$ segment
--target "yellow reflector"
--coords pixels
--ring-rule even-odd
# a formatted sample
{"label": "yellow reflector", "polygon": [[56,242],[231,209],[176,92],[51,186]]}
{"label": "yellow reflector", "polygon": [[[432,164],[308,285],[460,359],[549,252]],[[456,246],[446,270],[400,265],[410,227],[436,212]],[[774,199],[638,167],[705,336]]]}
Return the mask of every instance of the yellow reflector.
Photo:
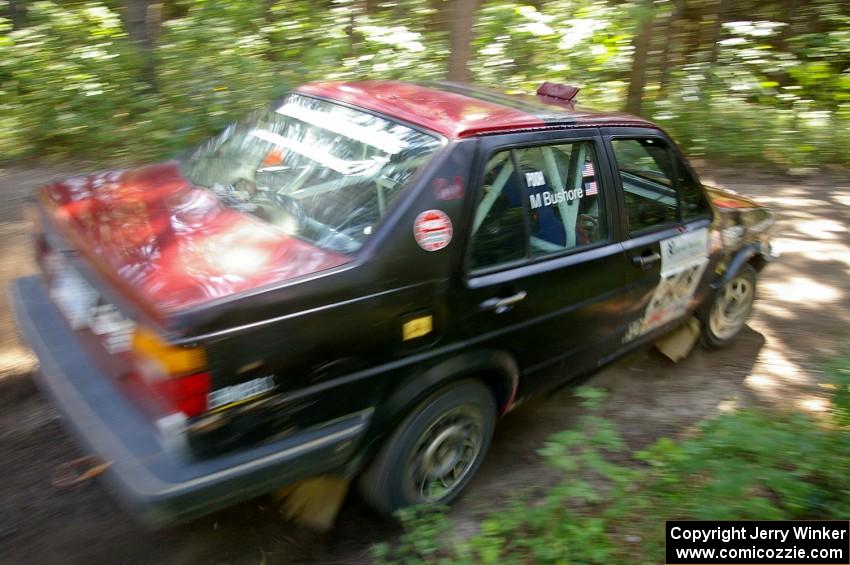
{"label": "yellow reflector", "polygon": [[196,372],[206,367],[206,357],[203,349],[198,347],[182,347],[169,345],[161,340],[158,335],[148,330],[140,328],[134,332],[132,347],[135,354],[153,359],[159,362],[169,375],[181,375]]}
{"label": "yellow reflector", "polygon": [[428,315],[410,320],[404,323],[402,329],[402,336],[405,341],[424,336],[430,333],[433,329],[433,320],[431,315]]}

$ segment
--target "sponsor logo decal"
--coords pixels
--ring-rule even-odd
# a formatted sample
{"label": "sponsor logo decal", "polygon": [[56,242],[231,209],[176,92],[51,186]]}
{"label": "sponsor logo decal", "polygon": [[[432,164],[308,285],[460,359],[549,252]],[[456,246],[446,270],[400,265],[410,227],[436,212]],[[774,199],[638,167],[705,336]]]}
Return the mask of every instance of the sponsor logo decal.
{"label": "sponsor logo decal", "polygon": [[440,177],[435,179],[432,183],[435,196],[437,199],[446,201],[463,199],[464,191],[463,179],[459,176],[455,176],[451,181],[445,178]]}
{"label": "sponsor logo decal", "polygon": [[704,228],[691,232],[687,232],[661,241],[662,258],[661,263],[661,270],[662,278],[677,273],[698,263],[707,261],[708,249],[708,229]]}
{"label": "sponsor logo decal", "polygon": [[642,317],[632,323],[622,341],[628,342],[657,328],[685,314],[696,291],[708,263],[708,229],[704,228],[699,230],[678,235],[661,241],[661,274],[659,282]]}
{"label": "sponsor logo decal", "polygon": [[532,172],[525,172],[526,183],[529,188],[532,188],[546,185],[545,177],[542,171],[536,171]]}
{"label": "sponsor logo decal", "polygon": [[724,229],[722,232],[722,236],[723,242],[727,248],[736,248],[741,242],[745,233],[745,228],[740,225],[735,225]]}
{"label": "sponsor logo decal", "polygon": [[431,252],[441,250],[448,246],[451,241],[453,233],[453,229],[451,221],[447,214],[441,210],[432,209],[422,212],[416,218],[414,224],[414,236],[417,243],[423,250]]}

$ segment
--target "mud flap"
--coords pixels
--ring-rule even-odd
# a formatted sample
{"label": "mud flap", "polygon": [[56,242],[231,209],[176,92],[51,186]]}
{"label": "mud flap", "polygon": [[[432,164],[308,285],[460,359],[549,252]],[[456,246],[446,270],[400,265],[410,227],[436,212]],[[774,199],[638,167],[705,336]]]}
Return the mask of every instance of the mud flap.
{"label": "mud flap", "polygon": [[300,525],[320,533],[326,532],[333,526],[334,522],[348,491],[350,479],[329,475],[323,475],[301,481],[283,488],[275,493],[275,497],[281,504],[280,511],[286,519]]}
{"label": "mud flap", "polygon": [[675,363],[685,358],[693,348],[699,338],[700,330],[700,326],[699,322],[695,317],[691,317],[686,322],[676,329],[657,340],[654,344],[659,351]]}

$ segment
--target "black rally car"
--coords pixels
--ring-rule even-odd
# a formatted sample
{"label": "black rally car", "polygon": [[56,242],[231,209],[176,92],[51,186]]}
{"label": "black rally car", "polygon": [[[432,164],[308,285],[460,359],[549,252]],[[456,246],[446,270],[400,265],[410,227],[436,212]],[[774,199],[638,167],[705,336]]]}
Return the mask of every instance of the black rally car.
{"label": "black rally car", "polygon": [[15,280],[10,292],[21,330],[40,359],[39,383],[61,408],[84,445],[112,464],[106,475],[118,496],[153,525],[189,518],[319,473],[358,474],[362,495],[383,514],[413,503],[449,501],[462,490],[485,456],[497,417],[532,395],[544,393],[668,332],[694,313],[701,319],[703,344],[717,347],[735,338],[752,307],[757,273],[772,257],[768,236],[774,219],[767,209],[735,193],[704,188],[663,130],[640,118],[575,109],[576,88],[545,83],[535,96],[510,96],[453,84],[422,85],[387,81],[307,84],[173,162],[70,178],[40,188],[29,211],[35,227],[35,250],[44,275]]}

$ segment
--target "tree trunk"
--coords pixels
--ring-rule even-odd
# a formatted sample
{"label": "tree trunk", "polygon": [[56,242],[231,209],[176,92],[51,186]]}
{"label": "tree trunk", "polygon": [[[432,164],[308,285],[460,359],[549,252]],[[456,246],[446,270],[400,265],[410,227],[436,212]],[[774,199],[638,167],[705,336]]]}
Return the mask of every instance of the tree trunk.
{"label": "tree trunk", "polygon": [[[276,15],[274,11],[274,7],[278,0],[263,0],[263,18],[267,26],[273,26],[276,22]],[[278,61],[279,59],[278,53],[275,48],[276,47],[277,33],[272,32],[267,35],[271,47],[266,52],[266,57],[271,61]]]}
{"label": "tree trunk", "polygon": [[723,29],[722,26],[725,20],[727,8],[727,0],[719,0],[717,7],[717,13],[714,20],[712,28],[711,35],[709,39],[710,47],[708,62],[712,64],[716,64],[719,53],[719,42],[721,39]]}
{"label": "tree trunk", "polygon": [[637,32],[632,41],[633,51],[633,59],[626,103],[626,112],[636,115],[641,115],[643,93],[646,81],[647,63],[652,37],[654,18],[654,12],[649,4],[643,7],[638,26]]}
{"label": "tree trunk", "polygon": [[468,67],[468,63],[471,58],[473,51],[472,42],[474,38],[474,31],[473,27],[480,0],[454,0],[452,6],[452,14],[450,32],[450,50],[447,79],[451,81],[462,82],[468,82],[471,77]]}
{"label": "tree trunk", "polygon": [[160,5],[154,0],[125,0],[122,14],[124,27],[130,39],[136,44],[142,59],[141,79],[152,88],[156,88],[156,73],[154,53],[154,48],[160,25]]}
{"label": "tree trunk", "polygon": [[11,21],[13,31],[23,28],[26,24],[27,9],[26,2],[21,0],[8,0],[7,9],[8,16]]}
{"label": "tree trunk", "polygon": [[663,40],[664,41],[658,61],[659,77],[659,92],[661,97],[665,96],[670,77],[670,70],[672,66],[672,56],[675,50],[674,44],[676,40],[679,14],[678,6],[674,3],[667,24]]}
{"label": "tree trunk", "polygon": [[428,31],[448,34],[450,31],[450,23],[451,17],[449,5],[446,0],[427,0],[428,7],[431,12],[427,19]]}
{"label": "tree trunk", "polygon": [[792,51],[789,45],[789,41],[798,31],[795,24],[801,7],[798,0],[791,0],[786,3],[784,16],[782,21],[786,24],[781,30],[776,45],[778,50],[782,52],[787,52]]}

